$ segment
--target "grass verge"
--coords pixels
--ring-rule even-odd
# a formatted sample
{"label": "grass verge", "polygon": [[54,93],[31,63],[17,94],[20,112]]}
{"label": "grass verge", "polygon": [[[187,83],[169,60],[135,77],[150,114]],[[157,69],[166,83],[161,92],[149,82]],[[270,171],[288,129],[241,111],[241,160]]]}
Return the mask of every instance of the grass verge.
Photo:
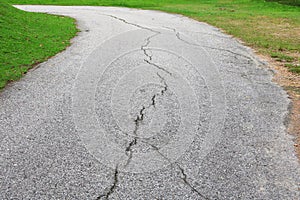
{"label": "grass verge", "polygon": [[77,30],[73,19],[65,17],[34,13],[25,12],[17,9],[6,3],[0,1],[0,89],[2,89],[8,82],[17,80],[32,67],[36,64],[44,61],[50,57],[65,49],[69,44],[70,39],[76,35]]}
{"label": "grass verge", "polygon": [[[288,6],[291,5],[299,5],[299,0],[270,0],[266,1],[262,0],[142,0],[144,1],[136,0],[9,0],[10,3],[19,4],[40,4],[63,5],[83,5],[122,6],[127,7],[158,10],[181,14],[193,18],[197,20],[206,22],[222,29],[229,34],[241,39],[249,46],[253,47],[261,54],[271,56],[274,60],[282,62],[282,66],[292,66],[287,68],[294,72],[300,72],[300,6]],[[285,5],[281,3],[290,4]],[[272,1],[278,1],[278,3]]]}

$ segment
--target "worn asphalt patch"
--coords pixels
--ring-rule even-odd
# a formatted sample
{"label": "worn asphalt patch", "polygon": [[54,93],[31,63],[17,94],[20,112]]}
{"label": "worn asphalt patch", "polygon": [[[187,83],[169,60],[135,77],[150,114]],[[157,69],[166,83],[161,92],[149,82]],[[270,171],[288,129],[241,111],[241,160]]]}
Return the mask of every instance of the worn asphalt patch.
{"label": "worn asphalt patch", "polygon": [[266,63],[257,59],[250,49],[241,45],[234,39],[222,33],[214,27],[181,16],[152,11],[105,7],[16,6],[24,10],[70,16],[76,19],[82,32],[75,38],[69,48],[30,72],[22,80],[12,84],[0,94],[0,153],[0,199],[299,199],[300,168],[293,147],[293,138],[287,134],[284,121],[288,113],[289,102],[286,93],[278,86],[272,82],[272,72],[265,68]]}

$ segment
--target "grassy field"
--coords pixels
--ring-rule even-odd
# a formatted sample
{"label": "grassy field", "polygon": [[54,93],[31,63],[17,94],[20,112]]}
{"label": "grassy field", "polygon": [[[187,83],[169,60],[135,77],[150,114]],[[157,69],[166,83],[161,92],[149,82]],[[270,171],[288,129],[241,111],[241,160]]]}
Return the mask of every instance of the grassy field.
{"label": "grassy field", "polygon": [[[288,67],[291,71],[300,73],[300,7],[291,5],[300,5],[300,0],[268,0],[267,2],[263,0],[35,0],[6,0],[11,4],[37,4],[60,5],[89,5],[118,6],[147,9],[153,9],[182,14],[200,21],[203,21],[220,28],[229,34],[233,35],[246,43],[246,45],[253,47],[260,53],[271,57],[282,63],[283,66]],[[2,87],[7,80],[13,80],[17,79],[32,65],[39,62],[65,48],[68,44],[68,40],[73,37],[76,31],[73,20],[63,17],[51,16],[40,14],[25,13],[12,8],[7,5],[2,3],[0,6],[0,43],[1,47],[0,62],[0,87]],[[272,1],[278,1],[278,3]]]}
{"label": "grassy field", "polygon": [[5,3],[0,3],[0,89],[4,87],[7,82],[17,80],[33,66],[38,63],[44,61],[48,58],[56,54],[64,49],[69,45],[69,41],[77,32],[73,19],[64,17],[52,16],[44,14],[30,13],[19,10]]}

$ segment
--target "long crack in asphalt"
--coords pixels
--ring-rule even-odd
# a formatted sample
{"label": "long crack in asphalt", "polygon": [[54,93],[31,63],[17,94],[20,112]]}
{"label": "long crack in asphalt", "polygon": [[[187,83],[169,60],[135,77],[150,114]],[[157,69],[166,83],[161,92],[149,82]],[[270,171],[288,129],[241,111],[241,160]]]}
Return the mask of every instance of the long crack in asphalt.
{"label": "long crack in asphalt", "polygon": [[[253,62],[258,66],[264,65],[266,64],[258,60],[251,56],[247,56],[241,53],[238,53],[228,49],[212,47],[207,45],[202,45],[195,43],[190,42],[186,40],[181,37],[179,32],[176,29],[168,27],[163,27],[165,28],[173,31],[175,34],[178,40],[179,40],[189,45],[194,46],[202,47],[216,50],[220,51],[224,51],[230,53],[234,55],[243,57]],[[237,59],[236,56],[235,58]]]}
{"label": "long crack in asphalt", "polygon": [[172,76],[172,73],[167,70],[152,62],[148,60],[144,59],[144,61],[150,65],[155,67],[165,72],[171,76]]}
{"label": "long crack in asphalt", "polygon": [[125,167],[127,167],[132,159],[133,155],[133,151],[132,148],[137,144],[138,140],[137,132],[140,126],[140,123],[142,123],[144,119],[146,109],[148,109],[152,107],[156,108],[156,98],[159,96],[163,96],[168,89],[168,86],[164,78],[158,73],[157,72],[157,76],[161,79],[161,81],[164,85],[163,89],[158,93],[154,94],[151,99],[151,102],[147,107],[143,106],[139,113],[134,121],[135,125],[134,131],[133,132],[135,136],[133,140],[130,142],[125,151],[128,156],[128,159],[125,165]]}
{"label": "long crack in asphalt", "polygon": [[[138,142],[138,138],[137,133],[141,123],[143,122],[145,115],[145,111],[151,107],[155,108],[156,104],[156,100],[158,96],[163,96],[168,89],[167,83],[164,77],[157,72],[157,76],[159,77],[161,81],[164,85],[163,89],[158,93],[154,94],[151,99],[151,103],[147,107],[143,106],[139,113],[134,120],[135,127],[133,133],[135,136],[133,140],[129,144],[126,148],[125,152],[128,157],[125,167],[127,167],[132,159],[133,155],[133,148]],[[147,59],[144,59],[144,62],[166,73],[172,77],[172,73],[160,66],[152,62],[152,55],[147,52],[150,51],[146,48],[149,46],[151,38],[153,38],[161,33],[152,29],[133,23],[129,22],[124,19],[111,15],[106,15],[123,22],[130,25],[143,29],[148,30],[155,33],[146,39],[146,43],[141,46],[141,51],[142,50]],[[109,187],[107,192],[97,197],[97,200],[99,200],[102,198],[108,199],[116,190],[119,179],[118,174],[119,176],[118,165],[114,172],[114,180],[113,184]],[[180,177],[184,183],[186,185],[190,188],[192,192],[194,192],[200,196],[200,197],[205,199],[209,199],[198,191],[188,180],[187,175],[184,170],[179,164],[175,162],[175,164],[179,170],[182,176]],[[152,144],[151,144],[144,141],[140,141],[152,147],[161,156],[171,164],[173,164],[171,160],[160,152],[158,148]],[[195,45],[199,46],[200,45],[190,43],[180,38],[179,32],[174,29],[172,30],[176,33],[176,37],[182,41],[191,45]]]}
{"label": "long crack in asphalt", "polygon": [[117,187],[117,185],[119,181],[118,174],[119,176],[118,166],[116,166],[114,173],[114,179],[113,183],[110,187],[106,189],[108,191],[105,193],[100,195],[95,199],[97,200],[101,200],[102,198],[107,199],[109,199],[110,195],[112,195],[115,191]]}
{"label": "long crack in asphalt", "polygon": [[[161,93],[155,94],[153,95],[151,99],[151,104],[146,107],[144,105],[142,108],[134,121],[135,127],[133,133],[135,136],[134,138],[129,144],[125,151],[128,156],[128,159],[125,165],[125,167],[127,167],[131,160],[133,155],[133,149],[132,151],[133,146],[137,144],[138,139],[137,134],[140,124],[144,120],[145,110],[148,109],[153,106],[155,109],[156,99],[159,95],[163,95],[167,90],[168,86],[165,80],[162,76],[157,73],[158,76],[164,84],[163,90],[159,92]],[[154,66],[159,69],[165,72],[171,76],[173,74],[172,73],[165,69],[151,62],[152,58],[152,54],[151,56],[147,51],[149,51],[146,49],[149,45],[151,41],[150,40],[161,33],[157,31],[150,29],[153,33],[154,31],[156,33],[152,35],[145,39],[146,43],[141,46],[141,50],[142,50],[147,59],[144,59],[145,62],[152,66]],[[127,23],[132,25],[132,23],[127,22]],[[134,24],[139,27],[141,26],[139,25]],[[149,30],[149,28],[146,29]]]}
{"label": "long crack in asphalt", "polygon": [[145,44],[141,46],[141,50],[142,50],[147,59],[144,59],[144,63],[145,62],[150,65],[158,69],[163,71],[171,76],[172,76],[172,73],[166,69],[160,66],[159,65],[152,62],[152,55],[147,52],[151,50],[148,50],[147,47],[149,46],[151,38],[153,38],[158,35],[162,33],[158,32],[155,32],[155,31],[151,29],[156,34],[152,35],[146,39],[146,43]]}
{"label": "long crack in asphalt", "polygon": [[209,200],[209,198],[205,196],[192,185],[188,180],[187,174],[185,172],[184,168],[182,167],[176,162],[173,163],[169,158],[159,151],[159,148],[154,145],[144,141],[141,141],[144,143],[150,146],[164,159],[172,165],[173,164],[178,168],[182,176],[180,178],[184,183],[184,184],[190,188],[192,192],[194,192],[202,198],[208,200]]}
{"label": "long crack in asphalt", "polygon": [[141,26],[141,25],[126,21],[125,19],[112,15],[107,14],[103,14],[103,15],[108,16],[110,17],[118,20],[125,23],[126,24],[134,26],[138,28],[148,30],[155,33],[160,33],[160,32],[144,26]]}

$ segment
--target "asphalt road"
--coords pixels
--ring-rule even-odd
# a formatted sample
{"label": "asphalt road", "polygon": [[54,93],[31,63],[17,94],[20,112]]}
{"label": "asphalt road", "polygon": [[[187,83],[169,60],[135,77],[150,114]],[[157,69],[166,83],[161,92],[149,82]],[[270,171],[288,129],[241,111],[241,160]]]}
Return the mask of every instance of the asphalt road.
{"label": "asphalt road", "polygon": [[154,11],[146,11],[123,8],[91,7],[17,6],[24,10],[70,16],[76,19],[81,30],[68,49],[32,70],[20,81],[10,84],[0,95],[0,199],[190,199],[299,199],[300,167],[293,148],[293,139],[286,131],[285,123],[288,112],[289,100],[284,90],[272,82],[272,72],[252,52],[230,36],[224,34],[214,27],[180,16]]}

